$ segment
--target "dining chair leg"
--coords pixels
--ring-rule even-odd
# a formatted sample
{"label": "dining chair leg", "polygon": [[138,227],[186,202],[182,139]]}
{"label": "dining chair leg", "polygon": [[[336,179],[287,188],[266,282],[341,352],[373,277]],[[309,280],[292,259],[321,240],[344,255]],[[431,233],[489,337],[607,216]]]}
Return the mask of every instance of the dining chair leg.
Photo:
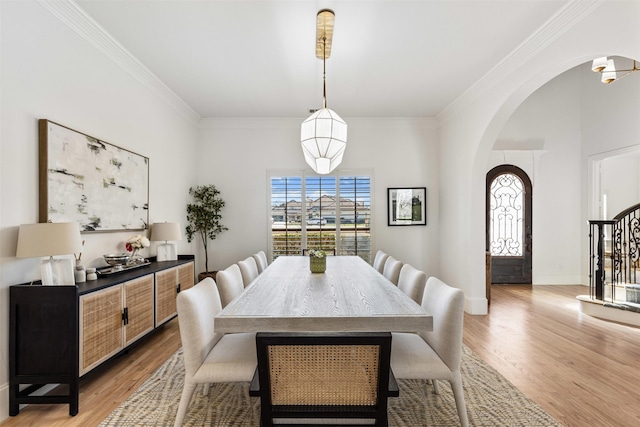
{"label": "dining chair leg", "polygon": [[180,400],[179,407],[176,416],[174,427],[181,427],[187,411],[189,406],[189,404],[196,387],[196,383],[185,383]]}
{"label": "dining chair leg", "polygon": [[203,396],[207,396],[209,392],[210,386],[210,384],[209,383],[205,383],[203,389]]}
{"label": "dining chair leg", "polygon": [[434,392],[437,396],[438,395],[440,394],[440,390],[439,385],[437,380],[431,380],[434,388]]}
{"label": "dining chair leg", "polygon": [[468,427],[469,423],[466,408],[461,376],[459,372],[457,372],[453,379],[450,382],[453,392],[460,421],[462,427]]}

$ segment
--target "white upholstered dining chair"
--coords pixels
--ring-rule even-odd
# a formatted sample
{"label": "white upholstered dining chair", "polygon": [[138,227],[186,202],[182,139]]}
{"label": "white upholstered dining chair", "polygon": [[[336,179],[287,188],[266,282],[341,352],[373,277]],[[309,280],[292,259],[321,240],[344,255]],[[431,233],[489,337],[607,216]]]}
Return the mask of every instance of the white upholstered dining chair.
{"label": "white upholstered dining chair", "polygon": [[462,290],[451,287],[433,276],[427,280],[421,305],[433,316],[433,330],[416,333],[392,333],[392,343],[391,366],[397,378],[433,380],[436,395],[439,391],[436,380],[445,380],[449,382],[452,388],[461,425],[467,427],[468,423],[462,380],[460,369],[462,348],[464,303],[464,294]]}
{"label": "white upholstered dining chair", "polygon": [[385,263],[389,255],[384,252],[385,251],[379,250],[378,250],[374,258],[374,261],[372,265],[378,272],[382,274],[383,272]]}
{"label": "white upholstered dining chair", "polygon": [[223,308],[227,306],[231,301],[243,292],[244,288],[244,283],[240,268],[236,263],[223,270],[217,272],[215,281],[219,292],[221,303]]}
{"label": "white upholstered dining chair", "polygon": [[260,251],[253,255],[252,255],[256,262],[258,273],[262,273],[268,266],[268,262],[267,257],[264,251]]}
{"label": "white upholstered dining chair", "polygon": [[404,264],[401,268],[398,280],[398,288],[404,293],[415,301],[416,303],[421,304],[427,279],[426,274],[422,271],[418,270],[409,264]]}
{"label": "white upholstered dining chair", "polygon": [[401,268],[402,268],[403,263],[391,256],[388,256],[385,262],[382,275],[389,280],[394,284],[397,285]]}
{"label": "white upholstered dining chair", "polygon": [[242,276],[243,282],[245,287],[255,279],[259,274],[257,265],[256,261],[253,256],[250,256],[238,262],[238,263]]}
{"label": "white upholstered dining chair", "polygon": [[197,384],[206,384],[204,393],[208,393],[208,383],[227,382],[250,382],[257,366],[255,334],[251,333],[223,334],[214,332],[214,317],[222,308],[215,282],[209,277],[200,282],[195,286],[178,294],[177,299],[177,308],[180,333],[182,343],[185,372],[184,385],[174,426],[181,426],[187,412],[190,401]]}

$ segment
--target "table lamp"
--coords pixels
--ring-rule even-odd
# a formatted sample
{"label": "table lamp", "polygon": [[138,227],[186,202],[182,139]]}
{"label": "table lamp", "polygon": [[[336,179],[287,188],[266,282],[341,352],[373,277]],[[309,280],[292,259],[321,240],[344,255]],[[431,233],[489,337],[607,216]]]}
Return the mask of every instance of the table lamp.
{"label": "table lamp", "polygon": [[16,257],[23,258],[50,257],[43,261],[41,267],[42,285],[74,285],[74,270],[71,259],[54,259],[53,256],[74,254],[82,251],[82,244],[79,226],[77,222],[68,222],[64,223],[44,223],[20,225],[16,253]]}
{"label": "table lamp", "polygon": [[181,232],[179,223],[163,222],[165,223],[154,223],[152,226],[152,236],[151,240],[156,241],[164,241],[165,243],[157,245],[157,261],[166,261],[177,260],[177,243],[171,243],[168,241],[177,241],[181,240]]}

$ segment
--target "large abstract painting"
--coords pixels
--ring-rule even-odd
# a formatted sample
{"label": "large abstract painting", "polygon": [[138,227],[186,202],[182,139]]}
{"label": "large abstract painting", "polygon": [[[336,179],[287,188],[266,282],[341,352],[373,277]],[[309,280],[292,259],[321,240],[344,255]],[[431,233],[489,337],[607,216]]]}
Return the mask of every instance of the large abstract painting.
{"label": "large abstract painting", "polygon": [[42,118],[39,122],[40,165],[40,222],[56,222],[77,221],[82,232],[101,231],[138,230],[146,228],[148,223],[149,165],[148,158]]}

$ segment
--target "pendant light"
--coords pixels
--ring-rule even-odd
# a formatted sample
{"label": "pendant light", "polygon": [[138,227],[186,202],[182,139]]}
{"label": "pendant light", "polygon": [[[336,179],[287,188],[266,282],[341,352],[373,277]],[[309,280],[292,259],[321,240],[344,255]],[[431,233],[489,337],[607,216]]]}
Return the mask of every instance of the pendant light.
{"label": "pendant light", "polygon": [[346,147],[347,135],[347,124],[333,111],[327,107],[326,96],[326,60],[330,54],[335,16],[334,12],[328,9],[323,9],[317,13],[316,32],[316,56],[323,61],[323,108],[314,112],[301,124],[301,144],[306,162],[319,174],[327,174],[334,170],[341,162]]}
{"label": "pendant light", "polygon": [[600,57],[593,60],[592,65],[592,71],[599,73],[601,73],[601,82],[607,84],[612,83],[633,72],[640,71],[637,61],[633,60],[633,67],[625,69],[618,69],[613,58],[604,57]]}

